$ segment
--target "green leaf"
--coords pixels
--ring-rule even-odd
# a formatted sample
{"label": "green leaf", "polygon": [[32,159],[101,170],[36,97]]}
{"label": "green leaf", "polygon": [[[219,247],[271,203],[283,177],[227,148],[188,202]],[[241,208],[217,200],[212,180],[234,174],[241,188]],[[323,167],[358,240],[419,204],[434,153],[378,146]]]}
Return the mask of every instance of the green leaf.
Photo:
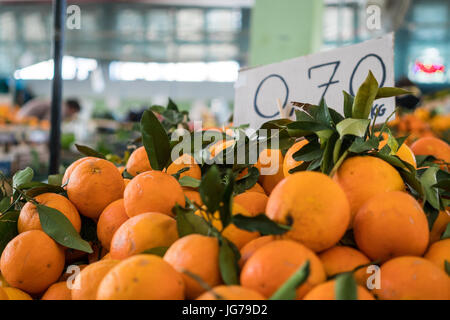
{"label": "green leaf", "polygon": [[329,110],[330,116],[331,114],[332,121],[334,124],[338,124],[340,122],[344,120],[344,118],[340,113],[335,110],[331,108]]}
{"label": "green leaf", "polygon": [[345,118],[351,118],[352,116],[352,110],[354,101],[354,97],[345,91],[343,91],[344,99],[344,114]]}
{"label": "green leaf", "polygon": [[232,201],[234,188],[235,178],[234,173],[230,169],[227,170],[226,179],[227,180],[222,195],[222,197],[219,208],[220,219],[222,224],[222,230],[226,228],[232,221]]}
{"label": "green leaf", "polygon": [[189,176],[184,176],[179,179],[179,181],[180,185],[184,187],[197,188],[200,186],[201,182],[202,181]]}
{"label": "green leaf", "polygon": [[318,159],[322,157],[323,151],[320,146],[320,144],[316,141],[311,141],[293,154],[293,159],[297,161],[306,161],[306,162]]}
{"label": "green leaf", "polygon": [[335,288],[335,294],[336,300],[357,300],[358,296],[357,295],[357,285],[353,275],[350,271],[345,273],[340,274],[336,277]]}
{"label": "green leaf", "polygon": [[411,94],[411,92],[407,90],[401,88],[391,87],[383,87],[378,89],[375,99],[377,99],[391,97],[407,94]]}
{"label": "green leaf", "polygon": [[94,157],[104,159],[106,159],[106,157],[101,153],[87,146],[83,145],[75,144],[76,147],[78,151],[82,154],[86,156]]}
{"label": "green leaf", "polygon": [[169,248],[170,247],[162,246],[161,247],[157,247],[149,249],[146,250],[141,253],[145,254],[149,254],[156,255],[162,257],[163,257],[166,252]]}
{"label": "green leaf", "polygon": [[99,243],[99,241],[97,235],[97,223],[92,219],[82,215],[80,215],[81,221],[81,229],[80,234],[81,238],[89,242],[90,241],[95,243]]}
{"label": "green leaf", "polygon": [[56,174],[52,175],[49,175],[48,178],[48,184],[56,186],[61,186],[62,184],[62,180],[64,175],[62,174]]}
{"label": "green leaf", "polygon": [[0,214],[7,210],[10,206],[11,205],[11,201],[10,197],[4,197],[0,202]]}
{"label": "green leaf", "polygon": [[152,111],[146,110],[143,114],[141,121],[141,132],[144,146],[148,156],[152,169],[156,170],[160,170],[164,169],[168,162],[170,158],[170,144],[169,139],[165,130],[157,118]]}
{"label": "green leaf", "polygon": [[248,170],[248,174],[243,178],[235,182],[235,186],[234,190],[235,194],[239,194],[251,188],[255,185],[259,178],[259,170],[255,167],[250,167]]}
{"label": "green leaf", "polygon": [[43,231],[58,243],[66,247],[79,250],[85,252],[90,253],[94,252],[87,241],[83,240],[74,228],[70,221],[59,210],[39,204],[36,205]]}
{"label": "green leaf", "polygon": [[287,125],[287,129],[290,136],[293,137],[300,137],[312,134],[319,131],[324,130],[329,130],[330,128],[329,126],[319,122],[315,121],[296,121]]}
{"label": "green leaf", "polygon": [[448,276],[449,275],[450,277],[450,265],[449,261],[445,260],[444,263],[445,270]]}
{"label": "green leaf", "polygon": [[218,167],[214,164],[206,173],[201,181],[199,189],[200,195],[203,202],[211,213],[216,212],[219,208],[222,198],[224,190],[224,187],[221,181],[221,176]]}
{"label": "green leaf", "polygon": [[440,239],[442,240],[447,239],[449,239],[450,237],[450,223],[448,223],[445,230]]}
{"label": "green leaf", "polygon": [[178,180],[180,179],[180,175],[185,172],[190,170],[190,167],[183,167],[174,174],[172,174],[173,177]]}
{"label": "green leaf", "polygon": [[431,186],[433,187],[441,189],[447,192],[450,192],[450,179],[445,179],[438,181],[435,185]]}
{"label": "green leaf", "polygon": [[334,161],[333,152],[334,154],[334,149],[338,140],[338,134],[334,133],[326,143],[321,164],[321,172],[328,174],[331,170],[333,167]]}
{"label": "green leaf", "polygon": [[364,138],[356,137],[354,141],[348,150],[351,152],[356,153],[362,153],[378,148],[379,144],[378,138],[373,136],[367,140],[362,139]]}
{"label": "green leaf", "polygon": [[32,181],[34,174],[33,170],[29,167],[28,167],[24,169],[16,172],[13,177],[12,182],[13,189],[14,188],[16,188],[21,185]]}
{"label": "green leaf", "polygon": [[429,167],[429,168],[425,170],[425,172],[421,175],[420,180],[424,188],[425,196],[426,201],[434,208],[438,210],[440,209],[439,194],[437,189],[433,187],[437,182],[436,173],[438,172],[439,168],[435,167]]}
{"label": "green leaf", "polygon": [[152,105],[150,108],[150,110],[159,114],[162,114],[166,109],[165,107],[158,105]]}
{"label": "green leaf", "polygon": [[359,119],[366,119],[369,117],[373,104],[373,102],[377,94],[378,90],[378,83],[376,79],[373,75],[370,70],[367,77],[358,90],[357,94],[356,94],[352,108],[352,117]]}
{"label": "green leaf", "polygon": [[29,182],[16,187],[21,190],[26,190],[25,193],[27,196],[32,197],[45,193],[64,193],[65,191],[61,186],[53,185],[48,184],[40,182]]}
{"label": "green leaf", "polygon": [[273,300],[294,300],[296,297],[296,289],[302,285],[306,281],[309,276],[310,272],[310,263],[308,259],[287,281],[283,283],[279,289],[268,299]]}
{"label": "green leaf", "polygon": [[224,238],[222,238],[220,242],[219,255],[219,265],[222,279],[226,285],[239,285],[239,270],[238,261],[240,257],[238,251],[236,252],[237,249],[233,249],[234,244]]}
{"label": "green leaf", "polygon": [[177,105],[169,98],[169,101],[167,107],[168,110],[172,110],[178,112],[179,112],[179,109]]}
{"label": "green leaf", "polygon": [[389,131],[388,135],[387,144],[389,147],[391,151],[391,154],[394,155],[397,153],[399,146],[399,144],[395,137]]}
{"label": "green leaf", "polygon": [[14,237],[18,235],[17,224],[20,212],[18,211],[10,211],[0,216],[0,256],[6,246]]}
{"label": "green leaf", "polygon": [[177,224],[177,228],[178,232],[180,238],[190,234],[194,234],[209,235],[213,231],[205,220],[201,217],[197,215],[191,210],[183,208],[178,205],[176,205],[173,210]]}
{"label": "green leaf", "polygon": [[359,119],[347,118],[337,124],[336,128],[341,138],[342,137],[346,135],[350,135],[359,137],[363,138],[365,134],[368,127],[370,123],[370,119]]}
{"label": "green leaf", "polygon": [[278,224],[269,218],[263,213],[256,216],[251,217],[245,216],[241,214],[236,214],[232,216],[232,221],[234,225],[240,229],[253,232],[254,231],[260,232],[263,235],[279,235],[283,234],[291,229],[291,227],[287,225]]}

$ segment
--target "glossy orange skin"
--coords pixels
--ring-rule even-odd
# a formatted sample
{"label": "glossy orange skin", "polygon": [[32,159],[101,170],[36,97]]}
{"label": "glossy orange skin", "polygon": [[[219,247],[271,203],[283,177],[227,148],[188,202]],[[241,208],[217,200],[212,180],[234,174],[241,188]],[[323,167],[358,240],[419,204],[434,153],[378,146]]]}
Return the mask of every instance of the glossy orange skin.
{"label": "glossy orange skin", "polygon": [[130,156],[127,162],[126,167],[126,171],[133,176],[136,176],[141,173],[152,170],[148,157],[146,152],[145,147],[142,146],[133,151]]}
{"label": "glossy orange skin", "polygon": [[189,276],[183,273],[184,269],[198,276],[210,286],[213,287],[222,283],[219,265],[219,246],[217,238],[204,236],[197,234],[190,234],[175,241],[166,252],[164,256],[164,260],[174,267],[182,276],[185,283],[185,295],[187,299],[194,299],[206,291],[198,282]]}
{"label": "glossy orange skin", "polygon": [[[303,300],[336,300],[335,290],[335,286],[336,280],[332,280],[318,285],[306,294]],[[370,292],[362,286],[358,284],[357,289],[357,300],[375,300],[372,294],[368,293]]]}
{"label": "glossy orange skin", "polygon": [[419,203],[411,196],[405,192],[397,191],[392,191],[372,197],[358,212],[355,218],[354,225],[354,236],[359,249],[371,259],[385,261],[394,257],[409,255],[422,256],[428,246],[429,236],[428,221]]}
{"label": "glossy orange skin", "polygon": [[63,185],[66,190],[66,186],[72,173],[77,166],[82,163],[88,160],[92,160],[97,158],[93,157],[84,157],[75,161],[70,165],[69,165],[65,171],[62,181],[62,187]]}
{"label": "glossy orange skin", "polygon": [[307,144],[308,144],[308,140],[305,139],[303,140],[298,141],[289,148],[285,155],[284,159],[283,168],[283,172],[285,177],[291,174],[288,171],[296,167],[303,163],[303,161],[296,161],[293,157],[294,154]]}
{"label": "glossy orange skin", "polygon": [[63,270],[65,261],[63,248],[42,231],[38,230],[32,230],[21,233],[9,242],[1,255],[0,268],[4,277],[8,284],[12,286],[30,293],[39,293],[45,290],[53,283],[57,281]]}
{"label": "glossy orange skin", "polygon": [[145,212],[159,212],[173,217],[172,209],[176,204],[185,207],[185,200],[183,190],[181,186],[175,178],[168,174],[158,171],[149,171],[140,174],[134,178],[132,180],[127,186],[124,193],[124,204],[128,216],[132,217]]}
{"label": "glossy orange skin", "polygon": [[300,299],[316,285],[325,281],[326,277],[324,269],[320,260],[311,250],[299,243],[289,240],[275,240],[265,245],[256,251],[246,262],[241,272],[240,278],[242,286],[257,291],[267,298],[268,298],[293,274],[308,260],[310,261],[310,274],[306,282],[299,287],[296,292],[296,299]]}
{"label": "glossy orange skin", "polygon": [[186,176],[192,177],[193,178],[199,180],[201,179],[201,170],[197,163],[196,165],[195,159],[190,155],[188,154],[184,154],[178,158],[169,165],[166,172],[171,175],[175,174],[180,170],[187,167],[190,169],[180,174],[180,178]]}
{"label": "glossy orange skin", "polygon": [[[72,224],[76,231],[80,233],[81,227],[81,220],[78,212],[76,208],[68,199],[61,195],[53,193],[44,193],[33,198],[40,204],[56,209],[66,216]],[[43,230],[39,219],[39,215],[36,206],[32,202],[28,202],[22,207],[18,221],[18,229],[19,233],[31,230]]]}
{"label": "glossy orange skin", "polygon": [[447,262],[450,263],[450,238],[446,238],[448,239],[441,240],[436,242],[431,245],[427,251],[424,256],[424,258],[432,262],[443,270],[445,271],[445,261],[449,261]]}
{"label": "glossy orange skin", "polygon": [[178,233],[175,219],[161,213],[144,213],[137,216],[130,218],[119,227],[112,238],[110,249],[110,255],[112,259],[118,260],[122,260],[152,248],[170,246],[178,239]]}
{"label": "glossy orange skin", "polygon": [[[325,269],[325,271],[328,277],[334,276],[340,273],[353,271],[357,267],[371,263],[368,257],[367,257],[361,252],[353,248],[345,246],[335,246],[319,254],[319,257]],[[365,287],[368,275],[366,272],[366,268],[362,268],[354,273],[354,277],[358,284]]]}
{"label": "glossy orange skin", "polygon": [[251,215],[256,215],[260,214],[265,213],[266,206],[268,201],[268,197],[264,194],[257,192],[252,192],[246,191],[234,197],[233,201],[238,204],[245,208]]}
{"label": "glossy orange skin", "polygon": [[355,216],[359,209],[372,197],[378,194],[390,191],[401,191],[405,189],[404,183],[400,175],[395,168],[381,159],[370,156],[355,156],[345,160],[339,168],[333,178],[342,188],[346,194],[350,204],[351,212],[351,227]]}
{"label": "glossy orange skin", "polygon": [[113,202],[106,207],[103,211],[99,218],[97,225],[97,235],[103,247],[109,250],[112,238],[114,234],[117,230],[123,223],[129,219],[128,215],[126,213],[123,199],[120,199]]}
{"label": "glossy orange skin", "polygon": [[315,252],[319,252],[327,249],[335,245],[343,236],[348,226],[350,219],[350,212],[348,200],[344,192],[340,186],[330,178],[324,174],[316,172],[306,171],[291,174],[277,185],[270,196],[266,208],[266,213],[269,218],[281,224],[291,224],[291,230],[282,235],[283,238],[292,239],[300,242]]}
{"label": "glossy orange skin", "polygon": [[240,268],[242,268],[250,257],[260,248],[276,239],[275,236],[269,235],[265,236],[262,236],[252,240],[243,246],[240,250],[241,258],[240,257],[239,264]]}
{"label": "glossy orange skin", "polygon": [[103,260],[90,264],[79,273],[75,280],[76,283],[79,284],[79,288],[75,287],[71,289],[71,294],[72,300],[96,300],[97,293],[98,287],[106,274],[114,267],[120,262],[117,260],[106,259],[108,260]]}
{"label": "glossy orange skin", "polygon": [[255,166],[260,172],[259,182],[265,191],[265,193],[269,195],[278,183],[284,178],[283,167],[283,163],[284,159],[280,149],[264,149],[260,154],[257,162]]}
{"label": "glossy orange skin", "polygon": [[96,158],[87,160],[78,165],[74,170],[70,176],[69,182],[67,186],[67,192],[69,199],[77,208],[80,213],[90,218],[97,219],[103,210],[112,202],[123,197],[124,187],[123,179],[118,170],[112,163],[106,160]]}
{"label": "glossy orange skin", "polygon": [[71,290],[68,288],[66,280],[61,282],[57,282],[51,285],[44,294],[41,298],[41,300],[72,300],[71,295]]}
{"label": "glossy orange skin", "polygon": [[224,285],[213,287],[212,291],[214,292],[209,291],[204,293],[195,300],[265,300],[266,298],[258,292],[241,286],[235,285],[230,285],[228,286]]}
{"label": "glossy orange skin", "polygon": [[381,275],[380,279],[381,281],[379,289],[374,289],[373,292],[380,300],[450,300],[450,279],[447,274],[433,263],[423,258],[408,256],[403,256],[388,261],[382,265],[380,269]]}
{"label": "glossy orange skin", "polygon": [[97,292],[97,300],[183,300],[185,291],[183,278],[173,267],[158,256],[144,254],[131,257],[121,262],[108,272],[101,282]]}
{"label": "glossy orange skin", "polygon": [[411,145],[411,149],[415,155],[431,155],[438,159],[443,160],[448,163],[450,162],[450,146],[444,141],[440,139],[433,137],[424,137],[417,140]]}

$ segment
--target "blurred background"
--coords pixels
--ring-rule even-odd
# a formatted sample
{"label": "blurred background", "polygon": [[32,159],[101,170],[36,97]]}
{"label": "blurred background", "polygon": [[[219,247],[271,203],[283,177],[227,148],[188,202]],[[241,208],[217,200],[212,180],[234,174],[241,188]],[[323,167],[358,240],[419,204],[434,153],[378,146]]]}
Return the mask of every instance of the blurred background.
{"label": "blurred background", "polygon": [[[188,112],[191,120],[202,120],[205,126],[220,126],[229,122],[233,110],[234,84],[240,68],[265,64],[360,42],[395,31],[395,77],[398,85],[412,89],[415,94],[399,99],[398,104],[403,107],[405,121],[392,124],[400,133],[440,135],[448,140],[450,71],[450,0],[179,0],[105,1],[79,0],[67,2],[63,71],[64,122],[62,140],[64,166],[78,156],[72,143],[89,144],[105,154],[113,153],[126,145],[133,136],[142,111],[153,105],[166,105],[169,97],[177,103],[180,109]],[[53,74],[52,48],[53,26],[52,2],[36,0],[0,0],[0,169],[6,176],[28,164],[45,175],[48,161],[49,104]]]}

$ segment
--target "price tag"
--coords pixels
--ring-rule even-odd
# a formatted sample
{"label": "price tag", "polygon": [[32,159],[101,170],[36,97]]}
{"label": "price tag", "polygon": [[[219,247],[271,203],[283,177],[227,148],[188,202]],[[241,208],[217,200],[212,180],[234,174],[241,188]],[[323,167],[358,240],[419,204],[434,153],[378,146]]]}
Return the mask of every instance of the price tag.
{"label": "price tag", "polygon": [[[381,87],[394,87],[394,55],[393,46],[394,35],[391,33],[383,37],[358,44],[280,62],[264,66],[240,70],[235,88],[234,125],[250,124],[251,128],[258,129],[264,122],[284,117],[294,118],[294,109],[289,102],[293,101],[314,104],[318,104],[323,97],[329,106],[343,115],[343,89],[354,96],[371,69]],[[372,109],[371,117],[375,116],[376,108],[380,108],[377,123],[383,122],[395,110],[395,98],[385,98],[376,100]],[[281,101],[281,108],[277,105],[277,101]]]}

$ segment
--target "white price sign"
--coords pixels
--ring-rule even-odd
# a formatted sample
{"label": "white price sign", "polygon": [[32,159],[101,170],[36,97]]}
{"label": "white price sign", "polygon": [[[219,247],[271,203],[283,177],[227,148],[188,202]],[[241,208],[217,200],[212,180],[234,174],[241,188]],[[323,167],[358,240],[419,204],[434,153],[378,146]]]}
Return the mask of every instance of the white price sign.
{"label": "white price sign", "polygon": [[[328,106],[343,114],[343,90],[354,96],[360,86],[371,70],[381,87],[394,87],[394,67],[393,34],[391,33],[384,37],[349,46],[264,66],[240,70],[238,79],[235,84],[234,125],[250,124],[250,128],[259,128],[264,122],[280,118],[280,109],[277,105],[277,100],[281,101],[283,115],[294,119],[294,109],[289,102],[294,101],[313,104],[318,104],[323,97]],[[375,101],[371,114],[373,118],[376,108],[381,109],[376,122],[384,122],[389,115],[395,110],[395,98],[384,98]]]}

